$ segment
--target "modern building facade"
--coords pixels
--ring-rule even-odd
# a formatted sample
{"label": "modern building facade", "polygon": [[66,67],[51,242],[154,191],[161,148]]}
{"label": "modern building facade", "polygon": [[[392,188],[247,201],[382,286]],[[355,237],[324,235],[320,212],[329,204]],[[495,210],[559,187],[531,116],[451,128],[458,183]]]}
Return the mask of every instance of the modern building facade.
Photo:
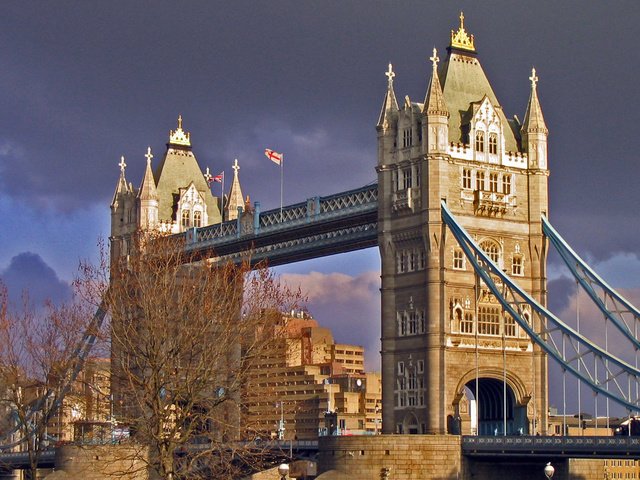
{"label": "modern building facade", "polygon": [[541,215],[548,213],[547,130],[537,95],[537,77],[534,69],[530,78],[530,97],[523,120],[506,116],[481,66],[473,35],[467,34],[462,13],[458,30],[452,32],[446,56],[441,62],[435,47],[431,56],[432,70],[424,101],[413,101],[407,96],[399,105],[394,91],[392,66],[387,70],[388,86],[378,123],[379,246],[382,260],[382,325],[383,433],[487,433],[533,433],[546,431],[547,393],[547,359],[502,309],[494,296],[479,283],[470,264],[440,218],[443,201],[491,259],[542,304],[546,304],[546,247],[541,228]]}
{"label": "modern building facade", "polygon": [[317,322],[305,312],[293,312],[284,316],[276,340],[276,346],[270,355],[260,360],[252,370],[248,385],[245,426],[265,437],[303,440],[316,439],[319,435],[338,434],[374,434],[379,430],[381,414],[381,385],[380,374],[364,372],[364,349],[360,346],[336,343],[329,329],[318,326]]}

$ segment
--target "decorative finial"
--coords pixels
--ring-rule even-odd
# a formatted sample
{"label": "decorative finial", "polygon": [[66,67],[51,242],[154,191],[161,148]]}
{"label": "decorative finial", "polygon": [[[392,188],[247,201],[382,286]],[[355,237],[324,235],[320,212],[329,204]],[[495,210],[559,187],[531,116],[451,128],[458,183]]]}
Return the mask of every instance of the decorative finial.
{"label": "decorative finial", "polygon": [[468,35],[464,27],[464,15],[462,11],[460,14],[460,24],[459,28],[457,32],[451,31],[451,39],[450,46],[456,48],[473,52],[475,52],[474,39],[474,35]]}
{"label": "decorative finial", "polygon": [[393,72],[392,65],[390,62],[388,66],[388,70],[385,74],[388,78],[389,85],[391,86],[393,82],[393,78],[395,77],[395,73]]}
{"label": "decorative finial", "polygon": [[151,166],[151,161],[153,157],[152,153],[151,152],[151,147],[149,146],[145,155],[145,156],[147,159],[147,165]]}
{"label": "decorative finial", "polygon": [[439,61],[440,60],[438,56],[437,55],[437,50],[434,46],[433,51],[433,55],[429,58],[432,62],[434,71],[436,68],[437,70],[437,64]]}
{"label": "decorative finial", "polygon": [[190,146],[190,133],[184,131],[182,125],[182,118],[181,113],[178,118],[178,125],[176,131],[170,130],[170,134],[169,143],[172,144]]}
{"label": "decorative finial", "polygon": [[120,168],[122,176],[123,174],[124,176],[126,165],[124,156],[121,156],[121,160],[119,164],[118,165]]}
{"label": "decorative finial", "polygon": [[235,173],[236,176],[240,168],[238,164],[238,160],[236,158],[234,161],[234,165],[232,167]]}
{"label": "decorative finial", "polygon": [[539,80],[537,76],[536,75],[536,71],[534,66],[532,69],[532,73],[529,79],[531,81],[533,90],[534,89],[536,89],[538,80]]}

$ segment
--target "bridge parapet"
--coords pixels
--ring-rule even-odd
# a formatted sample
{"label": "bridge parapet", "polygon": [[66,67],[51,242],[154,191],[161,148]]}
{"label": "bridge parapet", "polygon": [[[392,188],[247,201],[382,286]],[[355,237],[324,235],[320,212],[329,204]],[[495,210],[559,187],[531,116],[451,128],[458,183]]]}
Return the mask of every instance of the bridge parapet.
{"label": "bridge parapet", "polygon": [[350,215],[359,211],[365,211],[372,208],[377,209],[377,197],[378,192],[377,183],[368,186],[324,197],[315,197],[303,202],[287,206],[282,209],[274,209],[261,213],[258,206],[254,212],[253,229],[243,230],[241,219],[231,221],[196,229],[188,236],[189,243],[194,244],[206,243],[209,247],[226,243],[245,236],[271,233],[292,228],[314,221],[329,220],[333,218]]}

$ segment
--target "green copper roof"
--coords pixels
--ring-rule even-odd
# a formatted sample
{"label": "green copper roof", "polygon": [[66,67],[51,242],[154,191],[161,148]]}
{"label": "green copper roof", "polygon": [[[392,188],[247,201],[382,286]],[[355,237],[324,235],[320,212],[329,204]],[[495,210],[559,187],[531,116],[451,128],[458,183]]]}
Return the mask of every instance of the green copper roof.
{"label": "green copper roof", "polygon": [[[441,66],[440,75],[444,100],[450,113],[449,122],[449,141],[469,143],[469,139],[463,137],[464,127],[469,123],[471,104],[475,102],[480,102],[486,94],[494,106],[499,107],[500,105],[482,68],[476,56],[465,52],[450,48],[448,57]],[[507,120],[502,110],[497,108],[503,127],[506,151],[519,151],[517,135],[512,129],[512,125]]]}

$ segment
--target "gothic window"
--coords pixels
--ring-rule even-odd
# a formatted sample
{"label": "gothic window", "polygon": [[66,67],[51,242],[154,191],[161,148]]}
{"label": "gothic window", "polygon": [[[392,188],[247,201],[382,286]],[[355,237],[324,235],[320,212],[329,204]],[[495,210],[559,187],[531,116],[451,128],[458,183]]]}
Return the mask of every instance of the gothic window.
{"label": "gothic window", "polygon": [[453,268],[457,270],[461,270],[465,269],[464,259],[464,255],[462,250],[458,248],[456,248],[453,253]]}
{"label": "gothic window", "polygon": [[488,335],[500,335],[500,308],[492,306],[480,306],[478,310],[479,317],[478,320],[478,333]]}
{"label": "gothic window", "polygon": [[511,176],[507,174],[504,174],[502,178],[502,192],[506,195],[512,194],[511,193]]}
{"label": "gothic window", "polygon": [[202,213],[199,211],[195,211],[194,214],[194,227],[201,227],[202,225]]}
{"label": "gothic window", "polygon": [[512,261],[512,275],[517,276],[521,276],[524,274],[523,269],[523,259],[521,255],[514,255]]}
{"label": "gothic window", "polygon": [[505,336],[514,337],[516,336],[516,324],[514,318],[509,315],[505,315],[504,320],[504,332]]}
{"label": "gothic window", "polygon": [[423,373],[424,371],[424,361],[422,360],[418,360],[417,363],[417,372],[419,373]]}
{"label": "gothic window", "polygon": [[492,192],[497,192],[498,188],[498,174],[496,173],[490,173],[489,178],[489,190]]}
{"label": "gothic window", "polygon": [[399,376],[397,379],[397,389],[402,391],[406,389],[406,378],[403,376]]}
{"label": "gothic window", "polygon": [[484,240],[486,241],[481,242],[480,247],[494,263],[498,264],[499,260],[499,248],[497,244],[489,240]]}
{"label": "gothic window", "polygon": [[408,147],[412,145],[412,129],[410,126],[409,128],[405,128],[403,131],[403,147]]}
{"label": "gothic window", "polygon": [[419,310],[417,313],[418,329],[418,333],[422,334],[426,332],[426,329],[425,314],[424,310]]}
{"label": "gothic window", "polygon": [[424,249],[420,249],[420,269],[425,269],[426,265],[426,252]]}
{"label": "gothic window", "polygon": [[476,131],[475,142],[475,148],[476,152],[484,152],[484,132],[480,131]]}
{"label": "gothic window", "polygon": [[417,270],[417,255],[416,253],[413,249],[409,254],[409,271],[412,271]]}
{"label": "gothic window", "polygon": [[403,187],[405,190],[411,188],[412,186],[412,171],[411,167],[407,167],[403,169]]}
{"label": "gothic window", "polygon": [[410,370],[408,378],[408,389],[413,390],[417,389],[417,381],[416,372],[412,370]]}
{"label": "gothic window", "polygon": [[492,154],[497,154],[497,134],[495,133],[490,133],[489,138],[489,153]]}
{"label": "gothic window", "polygon": [[404,375],[404,362],[400,361],[397,365],[398,374],[400,375]]}
{"label": "gothic window", "polygon": [[476,189],[481,191],[485,190],[485,175],[484,171],[477,171],[476,174]]}
{"label": "gothic window", "polygon": [[189,210],[183,210],[182,212],[181,219],[181,223],[183,228],[188,228],[190,224],[190,214]]}
{"label": "gothic window", "polygon": [[465,189],[470,189],[472,188],[471,181],[471,170],[466,168],[462,170],[462,188]]}
{"label": "gothic window", "polygon": [[417,332],[417,317],[416,312],[410,312],[408,316],[409,316],[408,323],[408,331],[409,335],[415,335]]}
{"label": "gothic window", "polygon": [[398,262],[398,271],[399,273],[403,273],[407,271],[407,254],[404,250],[399,253]]}
{"label": "gothic window", "polygon": [[417,125],[418,143],[422,143],[422,126],[421,122],[418,122]]}

